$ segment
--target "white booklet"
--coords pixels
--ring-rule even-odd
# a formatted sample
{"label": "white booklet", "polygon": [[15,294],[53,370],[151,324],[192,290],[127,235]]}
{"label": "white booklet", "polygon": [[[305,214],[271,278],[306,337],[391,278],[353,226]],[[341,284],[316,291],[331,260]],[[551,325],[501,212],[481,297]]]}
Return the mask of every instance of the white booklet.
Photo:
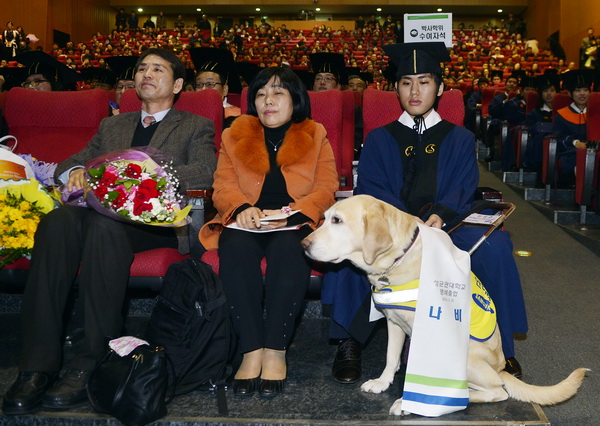
{"label": "white booklet", "polygon": [[501,218],[502,212],[500,211],[492,215],[481,214],[477,213],[473,213],[463,220],[463,222],[473,224],[491,225],[495,223],[497,219]]}
{"label": "white booklet", "polygon": [[[236,222],[234,222],[226,227],[233,229],[256,233],[263,233],[272,232],[293,230],[297,230],[301,228],[302,224],[290,226],[274,229],[270,229],[265,227],[248,229],[238,226]],[[301,211],[299,210],[295,210],[288,213],[282,213],[266,216],[260,219],[261,225],[268,225],[270,221],[275,221],[285,219]]]}

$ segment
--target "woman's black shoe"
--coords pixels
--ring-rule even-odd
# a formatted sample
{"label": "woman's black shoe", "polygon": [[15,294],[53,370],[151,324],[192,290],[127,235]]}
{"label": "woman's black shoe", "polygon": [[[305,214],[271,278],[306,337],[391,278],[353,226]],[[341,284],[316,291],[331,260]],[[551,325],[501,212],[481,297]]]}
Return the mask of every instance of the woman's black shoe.
{"label": "woman's black shoe", "polygon": [[239,396],[248,396],[254,394],[258,390],[260,383],[260,377],[249,379],[234,379],[233,384],[233,391],[234,395]]}
{"label": "woman's black shoe", "polygon": [[259,388],[259,393],[262,397],[266,397],[270,398],[275,396],[279,394],[283,391],[285,379],[279,380],[272,380],[262,379]]}

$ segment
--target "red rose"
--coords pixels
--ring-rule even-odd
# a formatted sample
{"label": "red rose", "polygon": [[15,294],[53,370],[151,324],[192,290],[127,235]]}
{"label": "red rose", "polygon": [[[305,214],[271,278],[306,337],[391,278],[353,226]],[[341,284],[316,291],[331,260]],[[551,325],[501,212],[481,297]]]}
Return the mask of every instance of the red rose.
{"label": "red rose", "polygon": [[145,211],[151,211],[152,209],[152,205],[148,203],[140,202],[134,202],[134,207],[133,212],[135,216],[139,216]]}
{"label": "red rose", "polygon": [[157,184],[155,180],[148,179],[141,182],[136,191],[135,200],[137,201],[144,202],[148,201],[152,198],[157,198],[160,194],[156,187]]}
{"label": "red rose", "polygon": [[101,202],[104,198],[108,191],[108,189],[106,185],[99,185],[94,191],[94,193]]}
{"label": "red rose", "polygon": [[109,172],[104,172],[100,182],[103,185],[109,186],[114,184],[118,177],[117,175]]}
{"label": "red rose", "polygon": [[119,193],[117,197],[112,203],[112,207],[116,210],[123,206],[123,205],[127,199],[127,194],[121,189],[120,189],[115,190]]}
{"label": "red rose", "polygon": [[125,171],[125,175],[130,178],[138,178],[141,176],[142,168],[137,164],[131,163],[126,167]]}

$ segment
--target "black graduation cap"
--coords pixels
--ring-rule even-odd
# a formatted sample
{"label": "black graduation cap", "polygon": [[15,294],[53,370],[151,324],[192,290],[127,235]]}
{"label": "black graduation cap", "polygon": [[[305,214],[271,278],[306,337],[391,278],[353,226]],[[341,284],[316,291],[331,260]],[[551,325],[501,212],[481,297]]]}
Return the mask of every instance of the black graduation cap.
{"label": "black graduation cap", "polygon": [[383,48],[390,60],[396,65],[397,69],[396,78],[399,78],[404,75],[411,75],[428,73],[441,74],[442,70],[440,63],[450,61],[448,50],[443,42],[424,42],[420,43],[405,43],[385,45]]}
{"label": "black graduation cap", "polygon": [[553,86],[557,92],[560,91],[560,79],[556,73],[545,73],[536,77],[536,84],[537,90],[540,94],[544,90],[548,88]]}
{"label": "black graduation cap", "polygon": [[111,86],[111,87],[115,85],[116,81],[116,77],[114,73],[110,70],[105,68],[95,67],[89,67],[82,70],[81,74],[85,80],[91,83],[93,82],[97,82],[101,84],[107,84]]}
{"label": "black graduation cap", "polygon": [[222,80],[227,83],[230,93],[241,93],[242,89],[236,69],[234,59],[232,54],[228,49],[201,47],[189,49],[190,55],[195,67],[197,74],[206,71],[213,72],[219,74]]}
{"label": "black graduation cap", "polygon": [[314,53],[310,55],[310,60],[313,72],[315,76],[320,73],[330,73],[336,76],[338,83],[344,85],[348,83],[346,66],[343,54],[339,53]]}
{"label": "black graduation cap", "polygon": [[490,80],[497,76],[499,77],[502,82],[503,78],[503,71],[501,70],[494,70],[490,72]]}
{"label": "black graduation cap", "polygon": [[313,89],[314,81],[314,74],[306,70],[293,70],[295,74],[299,77],[302,82],[307,90],[311,90]]}
{"label": "black graduation cap", "polygon": [[136,66],[138,60],[138,56],[110,56],[105,59],[108,66],[112,71],[116,77],[117,81],[122,80],[135,80]]}
{"label": "black graduation cap", "polygon": [[575,69],[562,74],[563,88],[565,88],[570,92],[576,89],[581,88],[587,88],[591,89],[592,84],[594,81],[594,71],[587,69]]}
{"label": "black graduation cap", "polygon": [[21,67],[0,67],[0,75],[4,76],[5,82],[2,88],[3,91],[7,91],[14,87],[18,87],[27,77],[27,68]]}
{"label": "black graduation cap", "polygon": [[249,86],[256,76],[261,70],[258,65],[248,62],[236,62],[235,65],[238,73],[248,86]]}
{"label": "black graduation cap", "polygon": [[365,72],[361,72],[359,67],[347,67],[346,70],[347,68],[348,81],[349,81],[354,78],[358,78],[362,80],[368,85],[368,84],[373,82],[373,76],[371,73]]}
{"label": "black graduation cap", "polygon": [[518,86],[522,88],[528,87],[532,88],[536,88],[537,86],[537,79],[534,77],[528,76],[526,76],[520,80]]}
{"label": "black graduation cap", "polygon": [[47,79],[52,79],[65,85],[69,85],[73,84],[77,81],[81,81],[82,77],[74,70],[63,64],[51,56],[38,50],[23,53],[16,56],[12,59],[27,67],[27,75],[40,74],[44,75]]}
{"label": "black graduation cap", "polygon": [[519,81],[526,77],[526,75],[527,75],[525,70],[515,70],[507,77],[507,81],[510,78],[514,78],[518,80]]}
{"label": "black graduation cap", "polygon": [[392,62],[390,61],[387,66],[385,70],[384,69],[382,73],[385,79],[389,82],[394,83],[397,81],[397,77],[396,77],[398,69],[396,65]]}

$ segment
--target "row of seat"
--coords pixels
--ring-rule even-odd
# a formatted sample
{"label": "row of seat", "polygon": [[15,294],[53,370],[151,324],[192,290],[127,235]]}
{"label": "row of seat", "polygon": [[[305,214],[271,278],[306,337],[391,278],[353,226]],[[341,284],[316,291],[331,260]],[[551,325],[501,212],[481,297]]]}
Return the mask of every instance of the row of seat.
{"label": "row of seat", "polygon": [[[108,115],[108,93],[97,89],[74,92],[40,92],[14,88],[3,96],[5,116],[11,133],[18,139],[17,153],[29,153],[40,160],[58,162],[81,150],[96,132],[101,120]],[[340,178],[340,190],[351,190],[353,186],[352,165],[354,153],[354,107],[360,103],[360,98],[354,92],[333,90],[328,92],[309,92],[313,119],[323,124],[333,149]],[[136,254],[130,273],[130,287],[159,289],[169,264],[186,258],[175,250],[166,248],[146,251]],[[371,130],[396,119],[402,112],[395,93],[367,89],[362,97],[364,129],[365,135]],[[180,95],[174,107],[209,118],[215,125],[217,150],[220,145],[223,114],[222,102],[216,91],[207,90],[199,92],[185,92]],[[462,125],[464,110],[461,91],[445,91],[439,106],[440,115],[458,125]],[[29,264],[25,258],[0,271],[0,284],[13,284],[21,286],[25,281]],[[190,238],[197,239],[197,233],[204,220],[204,198],[210,193],[203,188],[187,193],[194,198],[194,219]],[[125,91],[121,101],[121,112],[140,110],[141,103],[134,91]],[[243,112],[247,111],[246,92],[241,95],[241,107]]]}
{"label": "row of seat", "polygon": [[[586,137],[587,141],[596,142],[591,144],[590,149],[582,149],[577,151],[576,166],[575,195],[573,200],[580,208],[580,223],[585,225],[586,212],[588,207],[592,207],[596,213],[600,214],[599,189],[600,147],[598,143],[600,139],[600,92],[591,92],[587,107]],[[541,181],[545,188],[545,200],[550,201],[558,176],[557,139],[555,134],[549,134],[544,138],[541,177]],[[519,182],[523,184],[524,174],[524,156],[531,137],[525,125],[516,126],[513,139],[508,140],[509,126],[505,120],[501,128],[499,152],[503,152],[502,145],[508,143],[513,145],[513,152],[515,152],[516,166],[519,171]],[[496,87],[489,87],[482,90],[482,106],[477,116],[476,127],[485,133],[489,124],[489,118],[488,107],[493,97],[504,92]],[[557,111],[571,104],[572,100],[567,92],[558,93],[554,99],[552,115],[554,117]],[[526,116],[536,107],[539,94],[531,90],[526,100]],[[513,92],[508,95],[510,99],[517,94]]]}

